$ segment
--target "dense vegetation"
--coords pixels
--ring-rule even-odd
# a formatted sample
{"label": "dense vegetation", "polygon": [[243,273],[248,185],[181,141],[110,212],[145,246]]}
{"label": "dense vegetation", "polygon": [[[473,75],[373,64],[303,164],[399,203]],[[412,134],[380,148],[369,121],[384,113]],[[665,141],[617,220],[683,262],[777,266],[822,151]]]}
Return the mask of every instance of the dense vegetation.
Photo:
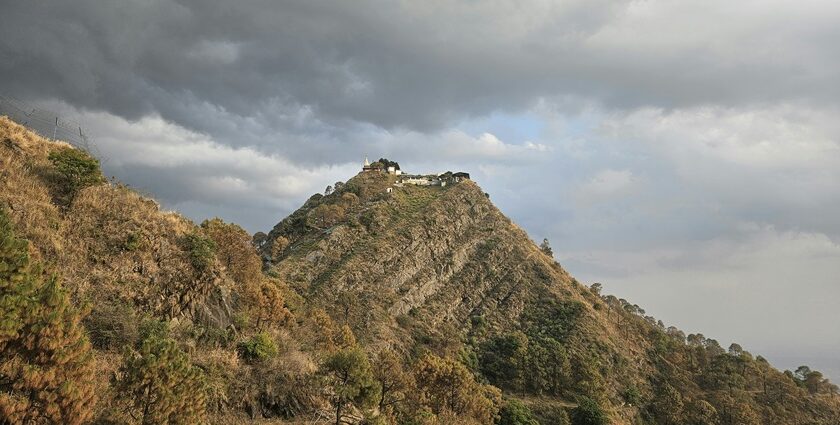
{"label": "dense vegetation", "polygon": [[94,389],[89,383],[93,373],[90,346],[80,323],[82,312],[71,306],[66,293],[57,277],[42,270],[40,265],[31,261],[27,241],[17,238],[5,211],[0,210],[0,407],[0,418],[13,423],[39,423],[44,422],[76,424],[88,421],[92,415],[92,408],[95,402]]}
{"label": "dense vegetation", "polygon": [[548,240],[538,247],[490,203],[476,184],[468,181],[441,188],[404,187],[387,194],[396,176],[369,172],[331,186],[325,195],[315,195],[267,234],[250,235],[239,226],[214,218],[197,225],[120,185],[106,183],[94,158],[67,146],[43,140],[0,117],[0,359],[0,423],[199,423],[480,424],[836,424],[840,411],[837,387],[808,367],[782,373],[734,343],[725,350],[716,340],[663,326],[637,306],[576,282],[553,260]]}

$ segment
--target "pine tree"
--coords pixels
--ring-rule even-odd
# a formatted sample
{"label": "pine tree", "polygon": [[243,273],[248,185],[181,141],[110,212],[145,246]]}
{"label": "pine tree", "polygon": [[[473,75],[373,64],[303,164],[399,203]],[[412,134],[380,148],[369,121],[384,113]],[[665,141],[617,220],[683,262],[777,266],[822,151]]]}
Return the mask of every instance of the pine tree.
{"label": "pine tree", "polygon": [[203,423],[206,412],[206,384],[201,370],[191,364],[186,354],[178,348],[175,341],[168,336],[164,325],[151,332],[144,338],[139,351],[127,350],[115,384],[119,398],[128,403],[131,415],[141,420],[142,424],[188,424]]}
{"label": "pine tree", "polygon": [[363,350],[354,345],[347,348],[343,348],[332,354],[327,358],[324,367],[329,385],[332,391],[331,401],[335,412],[335,425],[346,423],[345,419],[348,415],[348,411],[354,408],[364,409],[373,407],[379,399],[380,393],[380,388],[373,374],[367,357]]}
{"label": "pine tree", "polygon": [[74,424],[83,423],[91,418],[95,401],[91,352],[89,343],[80,323],[82,316],[81,312],[71,306],[67,295],[56,277],[45,274],[38,265],[30,262],[27,241],[14,237],[7,215],[0,209],[0,423],[40,423],[44,422]]}
{"label": "pine tree", "polygon": [[406,393],[412,384],[411,379],[411,375],[404,370],[402,363],[396,353],[390,350],[384,350],[379,353],[373,366],[373,372],[375,378],[379,384],[381,390],[378,404],[380,413],[384,415],[392,414],[396,407],[406,399]]}
{"label": "pine tree", "polygon": [[462,364],[450,358],[443,358],[430,354],[425,354],[414,366],[414,375],[417,386],[416,394],[421,404],[429,408],[434,414],[441,415],[453,414],[459,417],[469,417],[481,423],[491,423],[499,410],[501,402],[501,391],[495,387],[478,383],[470,371]]}

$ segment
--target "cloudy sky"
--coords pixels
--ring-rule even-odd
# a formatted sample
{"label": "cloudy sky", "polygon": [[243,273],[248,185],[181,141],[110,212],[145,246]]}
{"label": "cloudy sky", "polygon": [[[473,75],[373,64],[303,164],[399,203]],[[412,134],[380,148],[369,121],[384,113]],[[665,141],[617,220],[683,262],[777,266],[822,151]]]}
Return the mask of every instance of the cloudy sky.
{"label": "cloudy sky", "polygon": [[733,341],[787,369],[806,363],[840,380],[840,60],[840,3],[833,1],[716,0],[414,1],[232,1],[225,3],[198,1],[0,1],[0,93],[54,110],[81,123],[94,140],[107,172],[193,218],[219,216],[255,231],[266,231],[312,193],[356,173],[364,156],[395,158],[407,171],[428,172],[455,169],[469,171],[501,209],[539,240],[548,236],[560,262],[583,282],[602,281],[609,292],[628,298],[671,325],[719,339],[724,346]]}

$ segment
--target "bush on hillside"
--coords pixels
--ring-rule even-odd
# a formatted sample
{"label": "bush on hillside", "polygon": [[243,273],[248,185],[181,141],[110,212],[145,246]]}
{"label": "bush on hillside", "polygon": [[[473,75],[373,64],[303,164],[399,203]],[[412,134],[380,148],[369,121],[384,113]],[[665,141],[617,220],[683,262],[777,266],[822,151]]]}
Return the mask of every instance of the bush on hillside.
{"label": "bush on hillside", "polygon": [[572,410],[571,419],[572,425],[605,425],[608,423],[608,419],[601,406],[593,399],[586,397],[581,397],[578,401],[578,406]]}
{"label": "bush on hillside", "polygon": [[65,147],[50,153],[48,157],[55,169],[55,182],[58,186],[56,196],[58,202],[63,205],[69,205],[80,190],[86,187],[102,183],[104,179],[101,173],[99,161],[81,150]]}
{"label": "bush on hillside", "polygon": [[534,418],[530,409],[518,400],[508,400],[501,408],[496,424],[499,425],[540,425],[538,421]]}
{"label": "bush on hillside", "polygon": [[213,263],[215,253],[216,245],[214,241],[197,233],[190,233],[181,238],[182,247],[187,251],[191,263],[194,269],[199,272],[207,271]]}
{"label": "bush on hillside", "polygon": [[622,392],[622,396],[627,403],[632,406],[640,405],[641,400],[641,394],[637,387],[633,386],[629,386]]}
{"label": "bush on hillside", "polygon": [[540,424],[565,425],[570,425],[571,423],[569,416],[565,408],[556,405],[536,404],[533,408],[533,412],[535,416]]}
{"label": "bush on hillside", "polygon": [[278,349],[276,345],[270,336],[264,332],[260,332],[246,341],[240,342],[237,347],[237,350],[241,358],[249,362],[260,362],[265,361],[277,355]]}

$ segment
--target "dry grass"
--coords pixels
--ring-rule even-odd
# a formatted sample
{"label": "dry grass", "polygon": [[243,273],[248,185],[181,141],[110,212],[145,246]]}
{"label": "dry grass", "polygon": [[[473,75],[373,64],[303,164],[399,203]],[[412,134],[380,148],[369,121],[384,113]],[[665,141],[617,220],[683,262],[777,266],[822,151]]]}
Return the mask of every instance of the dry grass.
{"label": "dry grass", "polygon": [[6,208],[13,222],[20,233],[32,242],[36,257],[54,258],[63,248],[63,241],[60,235],[63,231],[63,224],[58,207],[53,204],[50,191],[40,171],[49,164],[47,157],[52,149],[67,145],[63,143],[50,144],[34,133],[4,117],[0,117],[0,205]]}

